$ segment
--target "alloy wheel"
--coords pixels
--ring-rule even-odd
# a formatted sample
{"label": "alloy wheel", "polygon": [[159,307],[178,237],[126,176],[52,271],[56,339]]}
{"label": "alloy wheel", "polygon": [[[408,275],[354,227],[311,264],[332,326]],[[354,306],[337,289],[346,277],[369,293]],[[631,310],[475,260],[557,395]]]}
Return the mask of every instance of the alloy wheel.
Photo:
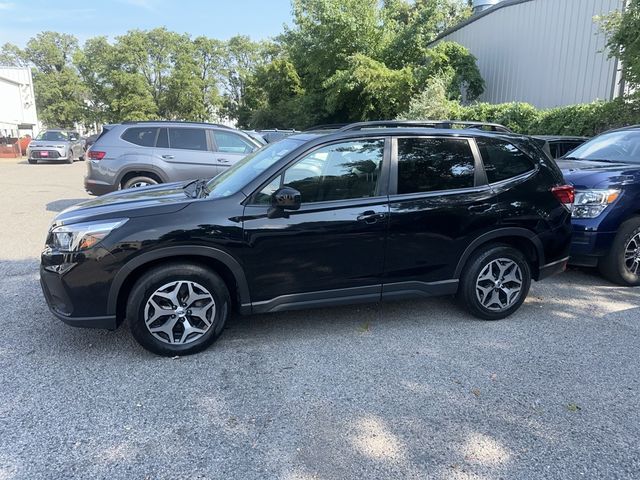
{"label": "alloy wheel", "polygon": [[629,241],[625,249],[624,258],[626,268],[634,275],[640,275],[640,233],[638,233]]}
{"label": "alloy wheel", "polygon": [[476,281],[476,294],[477,298],[483,307],[489,310],[498,312],[508,309],[517,302],[521,294],[523,282],[522,271],[516,262],[510,259],[504,258],[500,258],[492,261],[483,268]]}
{"label": "alloy wheel", "polygon": [[145,187],[151,185],[150,183],[143,181],[139,181],[130,185],[128,188],[134,188]]}
{"label": "alloy wheel", "polygon": [[215,302],[210,292],[200,284],[190,281],[175,281],[164,285],[157,289],[148,299],[144,311],[144,319],[148,330],[155,338],[167,344],[178,345],[191,343],[202,337],[212,326],[216,312]]}

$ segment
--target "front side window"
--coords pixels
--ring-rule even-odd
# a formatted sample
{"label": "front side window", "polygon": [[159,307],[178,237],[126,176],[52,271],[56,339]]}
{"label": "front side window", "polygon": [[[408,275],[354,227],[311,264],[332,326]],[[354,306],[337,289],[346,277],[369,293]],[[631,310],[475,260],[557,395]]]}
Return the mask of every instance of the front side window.
{"label": "front side window", "polygon": [[153,147],[155,143],[156,136],[158,131],[158,127],[137,127],[133,128],[129,128],[122,134],[121,138],[126,141],[140,146],[149,147]]}
{"label": "front side window", "polygon": [[208,148],[207,146],[206,133],[205,129],[199,128],[169,128],[169,144],[171,149],[181,149],[206,151]]}
{"label": "front side window", "polygon": [[383,159],[384,145],[384,139],[372,139],[338,143],[319,148],[306,155],[285,171],[282,184],[298,190],[301,194],[301,203],[306,203],[375,197],[377,193]]}
{"label": "front side window", "polygon": [[231,153],[244,154],[251,153],[254,149],[253,145],[252,145],[244,139],[238,135],[232,133],[217,131],[213,131],[217,151],[224,153]]}
{"label": "front side window", "polygon": [[477,138],[476,141],[480,151],[489,183],[494,183],[521,175],[533,170],[534,166],[531,159],[524,153],[510,143],[503,140],[491,138]]}
{"label": "front side window", "polygon": [[403,194],[420,193],[469,188],[474,186],[475,161],[468,141],[463,138],[398,138],[398,183],[397,194]]}

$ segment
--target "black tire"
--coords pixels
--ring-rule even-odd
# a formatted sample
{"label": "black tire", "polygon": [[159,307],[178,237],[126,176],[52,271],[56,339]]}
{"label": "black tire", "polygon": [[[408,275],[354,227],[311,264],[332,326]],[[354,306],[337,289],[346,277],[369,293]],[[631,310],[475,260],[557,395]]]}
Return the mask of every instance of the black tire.
{"label": "black tire", "polygon": [[[519,309],[526,298],[531,284],[531,269],[528,261],[520,251],[507,245],[497,244],[492,244],[481,248],[473,254],[467,262],[461,276],[457,297],[462,306],[473,315],[483,320],[499,320],[509,316]],[[484,306],[478,297],[477,282],[482,271],[492,262],[499,259],[507,259],[515,263],[519,268],[521,281],[519,293],[511,299],[508,307],[500,310],[494,310]],[[502,299],[506,299],[504,291],[496,290],[496,294]]]}
{"label": "black tire", "polygon": [[37,159],[33,159],[29,158],[28,161],[29,164],[37,164],[38,162],[38,160]]}
{"label": "black tire", "polygon": [[80,161],[84,161],[85,160],[85,156],[84,154],[80,156],[78,160]]}
{"label": "black tire", "polygon": [[73,153],[70,151],[67,158],[66,163],[71,164],[75,163],[74,162],[73,157]]}
{"label": "black tire", "polygon": [[122,189],[135,188],[134,185],[138,183],[142,183],[143,182],[149,185],[155,185],[159,183],[155,178],[148,176],[140,175],[142,176],[135,176],[125,181],[122,185]]}
{"label": "black tire", "polygon": [[[134,337],[142,347],[156,354],[164,356],[179,356],[197,353],[207,348],[219,337],[230,314],[231,308],[231,301],[229,292],[223,280],[213,271],[205,267],[195,264],[183,264],[175,263],[157,267],[147,272],[136,282],[129,295],[127,306],[127,319],[131,331]],[[167,343],[156,338],[150,331],[145,322],[145,308],[150,298],[158,289],[167,284],[176,281],[194,282],[203,287],[212,297],[215,304],[215,313],[211,319],[211,324],[206,332],[192,342],[181,345]],[[178,319],[174,328],[180,328]],[[192,317],[188,317],[190,321],[195,322]],[[178,338],[174,333],[174,338]]]}
{"label": "black tire", "polygon": [[640,274],[632,272],[625,263],[625,251],[630,242],[640,234],[640,217],[633,217],[622,224],[617,233],[611,248],[607,255],[603,257],[599,260],[598,267],[603,276],[614,283],[624,286],[640,286]]}

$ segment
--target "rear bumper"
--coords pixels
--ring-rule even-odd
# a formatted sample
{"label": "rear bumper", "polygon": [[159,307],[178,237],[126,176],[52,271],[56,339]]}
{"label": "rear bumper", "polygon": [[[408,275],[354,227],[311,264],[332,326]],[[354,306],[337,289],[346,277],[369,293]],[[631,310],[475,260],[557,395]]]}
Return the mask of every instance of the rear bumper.
{"label": "rear bumper", "polygon": [[85,178],[84,183],[84,187],[86,192],[92,195],[98,196],[113,192],[118,190],[118,187],[107,183]]}

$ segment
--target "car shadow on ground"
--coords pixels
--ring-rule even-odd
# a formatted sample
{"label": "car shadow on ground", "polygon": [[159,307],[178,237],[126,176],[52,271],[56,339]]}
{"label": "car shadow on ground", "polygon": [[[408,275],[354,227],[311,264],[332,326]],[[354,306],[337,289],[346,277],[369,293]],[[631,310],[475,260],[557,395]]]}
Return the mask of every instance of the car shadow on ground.
{"label": "car shadow on ground", "polygon": [[62,199],[50,202],[46,204],[46,210],[54,212],[60,212],[72,206],[77,204],[89,200],[86,198],[81,198],[79,199]]}

